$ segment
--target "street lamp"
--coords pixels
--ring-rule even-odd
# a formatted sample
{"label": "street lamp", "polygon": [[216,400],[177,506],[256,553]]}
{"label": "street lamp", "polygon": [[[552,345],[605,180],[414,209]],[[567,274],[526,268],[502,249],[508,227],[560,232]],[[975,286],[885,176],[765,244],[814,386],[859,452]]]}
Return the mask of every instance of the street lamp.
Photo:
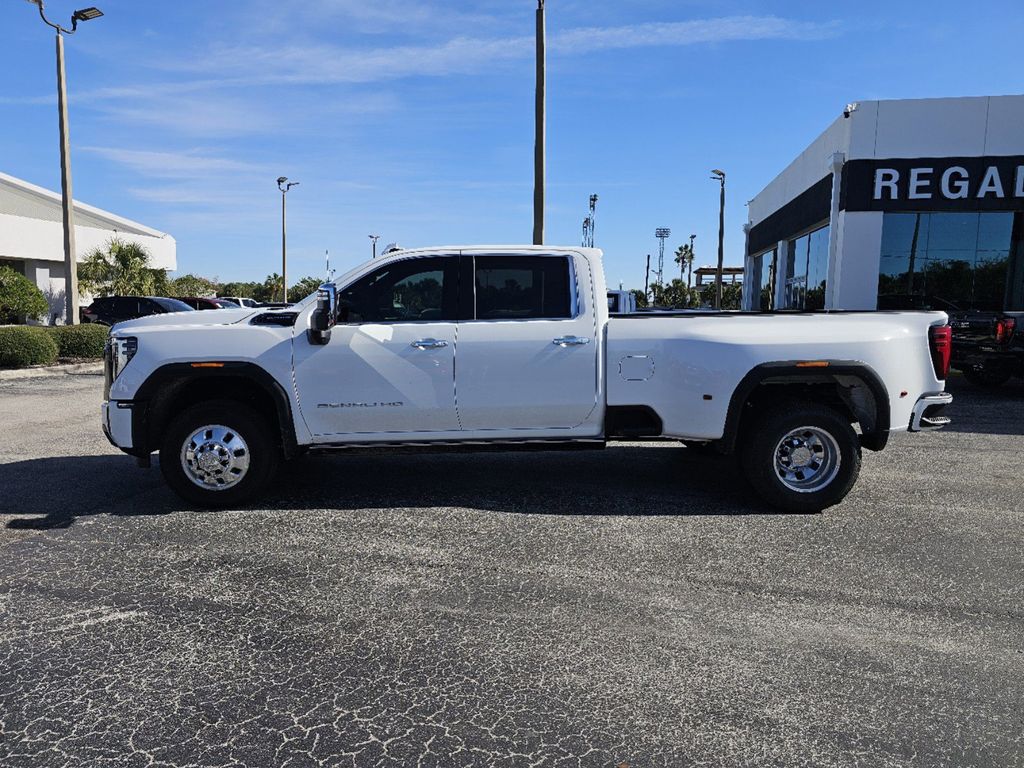
{"label": "street lamp", "polygon": [[724,252],[724,220],[725,198],[725,189],[726,175],[724,171],[719,169],[713,169],[711,179],[716,180],[720,182],[720,203],[718,257],[718,261],[716,275],[716,309],[721,309],[723,296],[723,274]]}
{"label": "street lamp", "polygon": [[688,292],[691,287],[692,277],[692,266],[695,258],[694,247],[694,243],[696,236],[694,233],[689,236],[690,244],[690,251],[687,280],[687,286]]}
{"label": "street lamp", "polygon": [[79,324],[78,307],[78,282],[75,239],[70,148],[63,38],[63,34],[74,35],[79,22],[92,20],[103,16],[103,12],[93,6],[73,12],[71,28],[67,29],[46,18],[43,0],[27,0],[38,7],[40,18],[56,32],[57,81],[61,170],[63,243],[66,275],[65,286],[65,298],[66,324],[75,325]]}
{"label": "street lamp", "polygon": [[381,236],[372,234],[367,236],[372,240],[372,258],[375,259],[377,255],[377,243]]}
{"label": "street lamp", "polygon": [[277,184],[282,194],[282,271],[283,293],[283,303],[287,303],[288,288],[287,283],[287,251],[286,228],[286,194],[291,188],[300,184],[300,182],[289,182],[287,177],[282,176],[277,179]]}
{"label": "street lamp", "polygon": [[544,245],[545,214],[546,141],[546,29],[544,0],[538,0],[536,15],[536,57],[534,179],[534,212],[533,245]]}

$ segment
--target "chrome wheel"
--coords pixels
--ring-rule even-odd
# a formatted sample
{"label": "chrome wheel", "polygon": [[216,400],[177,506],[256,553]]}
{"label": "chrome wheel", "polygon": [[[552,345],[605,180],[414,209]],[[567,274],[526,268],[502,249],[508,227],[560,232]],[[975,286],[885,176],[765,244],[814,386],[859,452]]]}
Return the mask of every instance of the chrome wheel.
{"label": "chrome wheel", "polygon": [[181,466],[191,482],[205,490],[221,491],[234,487],[245,477],[250,465],[250,452],[246,441],[233,429],[220,425],[207,425],[196,430],[185,440],[180,453]]}
{"label": "chrome wheel", "polygon": [[793,430],[780,440],[775,449],[775,470],[778,477],[786,488],[799,493],[813,493],[826,487],[834,480],[839,471],[841,460],[841,453],[836,439],[827,431],[818,427],[805,426]]}

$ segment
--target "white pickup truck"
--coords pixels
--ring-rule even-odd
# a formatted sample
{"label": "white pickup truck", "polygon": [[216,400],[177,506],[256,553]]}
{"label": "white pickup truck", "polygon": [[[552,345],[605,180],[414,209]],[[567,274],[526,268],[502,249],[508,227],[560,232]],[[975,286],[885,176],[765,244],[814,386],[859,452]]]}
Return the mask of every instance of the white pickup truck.
{"label": "white pickup truck", "polygon": [[939,413],[953,400],[944,390],[950,351],[948,320],[942,312],[782,313],[693,312],[609,315],[600,250],[582,248],[473,246],[397,251],[356,268],[293,307],[158,315],[115,325],[108,347],[102,424],[109,441],[147,467],[155,451],[168,484],[185,500],[202,506],[232,506],[252,496],[272,477],[282,460],[312,450],[439,446],[556,448],[570,444],[601,449],[611,439],[663,439],[738,455],[741,468],[759,495],[772,506],[795,511],[817,511],[841,501],[859,476],[861,449],[882,450],[891,432],[935,429],[949,421]]}

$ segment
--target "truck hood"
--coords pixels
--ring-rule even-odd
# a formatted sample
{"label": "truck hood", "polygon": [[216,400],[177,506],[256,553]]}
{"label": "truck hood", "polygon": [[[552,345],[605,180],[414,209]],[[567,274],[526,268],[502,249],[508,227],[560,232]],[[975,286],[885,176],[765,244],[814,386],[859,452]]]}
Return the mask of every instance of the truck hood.
{"label": "truck hood", "polygon": [[238,309],[200,310],[189,312],[179,312],[154,315],[127,321],[116,324],[112,327],[111,334],[118,334],[130,333],[136,330],[151,329],[159,327],[178,328],[193,326],[207,327],[221,325],[229,325],[241,322],[259,313],[270,311],[250,308],[240,308]]}

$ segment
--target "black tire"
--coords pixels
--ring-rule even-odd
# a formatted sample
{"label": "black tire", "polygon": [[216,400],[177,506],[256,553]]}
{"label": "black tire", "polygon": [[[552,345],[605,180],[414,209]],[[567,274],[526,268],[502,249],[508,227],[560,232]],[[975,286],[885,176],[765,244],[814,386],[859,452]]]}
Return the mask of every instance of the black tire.
{"label": "black tire", "polygon": [[[757,418],[745,428],[739,455],[742,469],[755,490],[768,504],[787,512],[814,513],[839,503],[850,491],[857,479],[861,464],[861,447],[857,436],[847,417],[833,408],[812,402],[789,401],[781,403]],[[779,467],[788,462],[787,483]],[[794,434],[794,439],[782,446],[782,440]],[[834,455],[836,459],[833,465],[828,458]],[[793,488],[804,483],[808,483],[800,489]]]}
{"label": "black tire", "polygon": [[1000,367],[989,365],[982,365],[980,366],[968,367],[963,370],[963,374],[968,381],[976,386],[985,387],[998,387],[1006,383],[1012,377],[1012,371],[1006,367]]}
{"label": "black tire", "polygon": [[[212,508],[235,507],[255,495],[271,480],[280,465],[281,453],[267,420],[247,406],[230,400],[220,400],[197,404],[187,409],[173,419],[167,428],[159,454],[161,471],[170,488],[186,501],[201,507]],[[231,462],[228,472],[240,471],[241,479],[233,480],[227,474],[227,488],[212,484],[202,487],[191,479],[182,456],[186,443],[196,431],[207,426],[220,426],[226,428],[223,441],[219,442],[215,439],[207,445],[222,445],[231,450],[238,458],[221,451],[225,458],[220,463]],[[244,472],[233,464],[246,456],[249,461]],[[213,475],[225,471],[218,468],[206,475],[214,480]],[[217,438],[210,430],[204,437]],[[192,461],[193,466],[197,466],[199,461]]]}

